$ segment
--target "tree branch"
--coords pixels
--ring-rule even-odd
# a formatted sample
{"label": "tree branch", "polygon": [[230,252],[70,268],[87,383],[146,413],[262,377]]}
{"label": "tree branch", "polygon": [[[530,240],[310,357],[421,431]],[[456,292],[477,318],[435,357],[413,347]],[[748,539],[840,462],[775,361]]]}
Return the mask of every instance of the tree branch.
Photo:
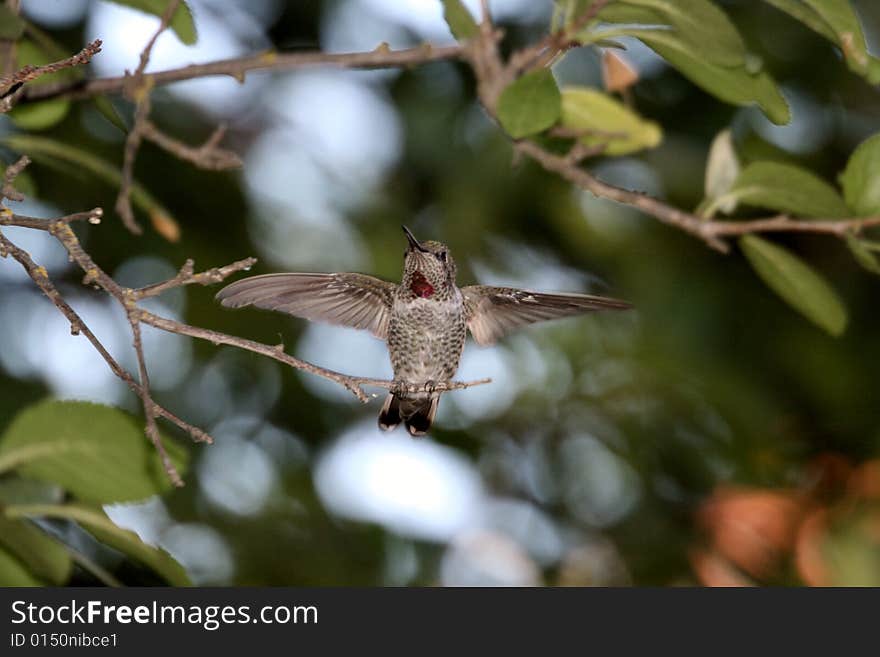
{"label": "tree branch", "polygon": [[141,52],[138,66],[133,75],[129,76],[127,70],[123,88],[124,94],[136,102],[132,128],[126,138],[120,188],[115,205],[115,209],[122,219],[125,226],[134,234],[140,234],[144,231],[135,218],[130,198],[136,157],[145,132],[151,105],[149,93],[152,83],[144,78],[144,71],[149,62],[152,50],[158,38],[168,27],[171,19],[181,0],[170,0],[161,17],[160,24]]}
{"label": "tree branch", "polygon": [[56,62],[41,66],[29,65],[0,78],[0,113],[8,113],[24,94],[23,84],[41,76],[88,63],[94,55],[100,52],[102,43],[100,39],[90,43],[75,55]]}
{"label": "tree branch", "polygon": [[[158,295],[168,290],[189,285],[207,285],[220,282],[232,274],[249,268],[257,261],[252,257],[225,266],[195,273],[193,261],[188,259],[176,276],[165,281],[136,289],[122,286],[101,269],[83,248],[71,226],[73,222],[82,220],[98,224],[103,213],[101,208],[53,219],[42,219],[16,215],[4,207],[0,213],[0,226],[19,226],[48,232],[60,242],[70,257],[85,273],[83,284],[98,286],[123,307],[132,335],[132,343],[138,365],[138,381],[113,357],[75,310],[65,300],[51,281],[45,268],[34,262],[30,255],[0,232],[0,257],[11,256],[19,262],[37,286],[68,320],[72,334],[85,336],[117,377],[124,381],[141,400],[145,415],[145,434],[155,445],[167,474],[174,485],[183,485],[183,481],[167,454],[155,418],[162,417],[184,430],[196,441],[213,443],[212,438],[202,430],[187,423],[154,401],[150,389],[148,371],[142,343],[141,325],[146,324],[165,331],[208,341],[215,345],[226,345],[264,355],[291,367],[328,379],[342,386],[365,403],[371,398],[362,388],[369,386],[410,393],[455,390],[490,383],[490,379],[468,382],[444,382],[407,385],[402,382],[351,376],[330,370],[286,354],[282,345],[269,345],[203,328],[193,326],[157,315],[138,306],[138,301]],[[28,159],[24,157],[8,168],[1,194],[8,195],[15,176],[27,165]]]}
{"label": "tree branch", "polygon": [[[213,76],[230,76],[242,83],[249,72],[264,71],[287,71],[301,68],[321,66],[356,69],[400,68],[439,61],[459,60],[464,58],[465,48],[459,45],[440,47],[425,44],[414,48],[395,50],[381,48],[368,52],[346,53],[305,52],[281,53],[270,51],[248,56],[192,65],[144,74],[153,87],[161,86],[180,81]],[[129,76],[121,76],[71,82],[67,81],[25,89],[20,102],[30,102],[60,97],[74,99],[80,99],[102,94],[114,94],[123,92]]]}
{"label": "tree branch", "polygon": [[[741,221],[712,221],[673,206],[646,194],[621,188],[601,181],[580,166],[582,159],[599,153],[593,149],[578,148],[577,144],[564,156],[555,154],[533,141],[525,139],[513,142],[515,152],[524,154],[548,170],[597,196],[635,208],[656,219],[696,237],[718,252],[729,253],[730,247],[724,238],[752,233],[775,232],[804,232],[832,234],[842,237],[848,232],[858,232],[869,227],[880,225],[880,217],[818,220],[793,218],[783,216]],[[571,26],[547,37],[540,42],[512,53],[505,64],[501,59],[495,33],[481,30],[480,34],[469,42],[467,54],[477,79],[477,89],[482,104],[491,117],[496,117],[497,102],[503,88],[530,67],[541,65],[547,52],[566,47],[571,41],[571,34],[583,28],[607,4],[607,0],[598,0],[591,5]]]}
{"label": "tree branch", "polygon": [[195,147],[190,146],[163,133],[149,120],[144,120],[142,124],[141,133],[144,138],[151,141],[179,159],[189,162],[200,168],[218,171],[242,167],[242,161],[236,153],[219,147],[219,144],[226,132],[226,125],[220,125],[214,132],[201,146]]}

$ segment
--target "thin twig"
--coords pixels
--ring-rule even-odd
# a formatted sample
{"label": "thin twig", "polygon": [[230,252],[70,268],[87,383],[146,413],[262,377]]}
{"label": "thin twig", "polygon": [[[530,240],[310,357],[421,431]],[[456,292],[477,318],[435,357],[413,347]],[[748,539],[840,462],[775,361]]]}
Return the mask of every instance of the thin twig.
{"label": "thin twig", "polygon": [[98,39],[90,43],[75,55],[59,61],[44,65],[28,65],[14,72],[0,78],[0,113],[5,113],[12,109],[16,102],[23,94],[17,94],[24,84],[39,77],[65,69],[86,64],[101,50],[102,41]]}
{"label": "thin twig", "polygon": [[512,54],[508,61],[506,75],[514,77],[523,71],[531,69],[542,68],[548,65],[558,57],[558,55],[579,44],[574,37],[582,29],[603,10],[610,0],[595,0],[590,6],[569,25],[556,32],[551,33],[533,45],[525,47]]}
{"label": "thin twig", "polygon": [[546,169],[558,174],[578,186],[589,191],[598,197],[609,199],[638,209],[662,222],[673,226],[704,241],[709,246],[723,253],[729,252],[729,246],[723,238],[755,233],[780,232],[803,232],[843,236],[848,232],[858,232],[869,227],[880,225],[880,217],[833,219],[794,219],[784,215],[760,219],[736,221],[707,221],[698,215],[681,210],[645,194],[625,189],[603,182],[564,157],[551,153],[532,141],[524,140],[516,143],[515,148],[533,159]]}
{"label": "thin twig", "polygon": [[136,104],[133,126],[126,137],[120,187],[115,204],[115,209],[121,218],[126,228],[134,234],[140,235],[144,231],[135,217],[131,202],[131,188],[133,184],[134,164],[142,139],[142,134],[145,122],[150,110],[149,94],[145,93],[142,99]]}
{"label": "thin twig", "polygon": [[133,337],[133,346],[136,354],[140,383],[140,391],[139,395],[143,404],[146,422],[145,429],[146,436],[150,439],[158,453],[164,468],[174,486],[183,487],[183,482],[176,468],[170,458],[165,448],[156,423],[156,405],[150,393],[150,385],[143,348],[140,324],[137,311],[132,304],[127,314]]}
{"label": "thin twig", "polygon": [[194,260],[188,259],[175,277],[166,281],[137,289],[132,292],[134,298],[138,300],[149,297],[156,296],[170,289],[195,284],[204,286],[221,282],[233,273],[250,269],[257,262],[256,258],[250,257],[222,267],[213,268],[200,273],[194,273]]}
{"label": "thin twig", "polygon": [[150,120],[144,120],[142,126],[141,135],[175,156],[179,159],[189,162],[200,168],[210,170],[224,170],[242,167],[242,161],[236,153],[219,147],[219,144],[226,132],[226,125],[220,125],[208,139],[200,146],[196,147],[190,146],[161,132]]}
{"label": "thin twig", "polygon": [[144,134],[151,107],[150,94],[152,82],[144,77],[144,72],[149,62],[152,50],[158,38],[168,27],[172,17],[180,4],[180,0],[171,0],[162,15],[158,27],[141,52],[138,66],[133,75],[129,76],[126,71],[124,93],[136,103],[132,128],[126,138],[120,188],[115,205],[115,209],[122,219],[124,224],[129,231],[135,234],[142,234],[143,230],[135,218],[130,198],[134,172],[134,165]]}
{"label": "thin twig", "polygon": [[8,167],[4,173],[4,178],[0,192],[0,199],[5,198],[15,201],[24,201],[24,195],[14,188],[13,182],[23,169],[30,164],[31,159],[23,154],[18,161]]}
{"label": "thin twig", "polygon": [[[68,320],[73,334],[81,334],[86,337],[114,374],[128,385],[136,394],[140,395],[140,384],[118,362],[108,351],[83,320],[64,299],[52,283],[45,268],[36,264],[28,253],[10,241],[0,232],[0,256],[10,255],[19,262],[36,285],[44,294],[62,313]],[[195,441],[211,443],[213,439],[204,431],[184,421],[163,407],[156,405],[155,410],[162,417],[170,421],[188,433]],[[7,225],[18,225],[12,222]]]}
{"label": "thin twig", "polygon": [[[367,52],[342,53],[306,52],[282,53],[270,51],[242,57],[197,64],[145,74],[154,88],[176,82],[213,76],[229,76],[243,82],[248,72],[263,71],[287,71],[301,68],[321,66],[356,69],[402,68],[438,61],[459,60],[465,58],[465,48],[459,45],[440,47],[425,44],[413,48],[397,50],[379,49]],[[130,75],[72,82],[68,81],[25,88],[20,102],[29,102],[61,97],[72,99],[88,98],[96,95],[121,93],[129,82]]]}

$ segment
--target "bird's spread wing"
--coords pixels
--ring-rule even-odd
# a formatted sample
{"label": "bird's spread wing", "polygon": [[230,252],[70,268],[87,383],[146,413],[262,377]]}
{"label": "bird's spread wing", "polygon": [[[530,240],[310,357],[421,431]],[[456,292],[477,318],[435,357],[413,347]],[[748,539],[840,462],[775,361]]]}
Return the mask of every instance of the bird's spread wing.
{"label": "bird's spread wing", "polygon": [[468,286],[461,289],[465,299],[467,325],[479,345],[489,345],[495,343],[500,337],[517,328],[531,323],[565,317],[598,310],[631,308],[630,303],[605,297],[580,294],[550,294],[512,288],[481,286]]}
{"label": "bird's spread wing", "polygon": [[366,275],[355,273],[284,273],[251,277],[236,282],[222,289],[216,297],[224,306],[235,308],[250,305],[260,308],[283,312],[310,320],[319,321],[370,331],[379,338],[386,338],[394,284]]}

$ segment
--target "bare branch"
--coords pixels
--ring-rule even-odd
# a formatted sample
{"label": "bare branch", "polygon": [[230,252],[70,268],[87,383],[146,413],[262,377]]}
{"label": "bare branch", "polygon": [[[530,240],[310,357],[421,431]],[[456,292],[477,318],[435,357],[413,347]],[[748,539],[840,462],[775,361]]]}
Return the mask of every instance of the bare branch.
{"label": "bare branch", "polygon": [[[49,232],[62,244],[71,258],[85,273],[84,284],[93,284],[104,290],[124,308],[132,334],[132,342],[138,365],[138,381],[119,364],[53,285],[45,269],[33,262],[28,253],[10,241],[0,231],[0,256],[10,255],[21,264],[38,287],[69,320],[72,334],[83,334],[107,363],[113,373],[127,384],[141,399],[145,415],[145,434],[155,445],[167,474],[174,485],[184,485],[163,444],[156,422],[157,417],[165,418],[187,432],[197,442],[214,442],[207,433],[187,423],[157,403],[152,397],[141,335],[141,323],[170,332],[208,341],[216,345],[227,345],[264,355],[291,367],[305,371],[338,383],[365,403],[372,397],[363,390],[366,385],[411,393],[454,390],[489,383],[490,379],[468,382],[446,382],[413,384],[362,377],[354,377],[320,367],[286,354],[282,345],[269,345],[168,319],[145,310],[137,305],[138,300],[158,295],[168,290],[193,284],[204,285],[220,282],[233,273],[249,268],[257,261],[251,258],[195,274],[193,262],[189,259],[174,278],[138,289],[121,286],[99,267],[81,245],[70,225],[77,220],[99,221],[102,213],[100,208],[55,219],[40,219],[15,215],[5,208],[0,214],[0,225],[21,226]],[[9,185],[26,163],[23,157],[6,180]]]}
{"label": "bare branch", "polygon": [[145,93],[135,109],[133,126],[126,138],[124,152],[120,189],[114,206],[116,211],[120,216],[126,228],[131,232],[138,235],[142,234],[143,230],[135,217],[131,202],[131,188],[133,183],[134,165],[142,139],[142,135],[145,123],[150,110],[149,94]]}
{"label": "bare branch", "polygon": [[160,19],[160,24],[141,52],[138,66],[133,76],[136,84],[140,85],[143,74],[149,62],[155,44],[160,35],[167,29],[174,14],[177,10],[180,4],[180,0],[170,0],[163,13]]}
{"label": "bare branch", "polygon": [[142,401],[146,420],[145,433],[157,450],[164,468],[173,485],[182,488],[183,482],[179,473],[170,458],[165,448],[156,423],[156,405],[150,394],[150,387],[143,348],[140,323],[137,317],[137,310],[131,309],[128,314],[128,320],[131,327],[133,338],[133,346],[135,350],[138,366],[140,385],[139,395]]}
{"label": "bare branch", "polygon": [[94,55],[100,52],[102,44],[101,40],[95,40],[74,55],[65,59],[45,65],[38,66],[28,65],[11,74],[5,75],[0,79],[0,113],[8,112],[15,104],[14,96],[23,84],[41,76],[88,63]]}
{"label": "bare branch", "polygon": [[574,184],[591,192],[597,196],[635,207],[663,222],[700,237],[710,246],[722,252],[728,252],[728,246],[714,235],[705,231],[706,222],[697,216],[670,206],[648,195],[623,189],[601,181],[576,165],[569,162],[565,157],[556,155],[527,140],[515,143],[515,148],[536,161],[546,169],[560,175]]}
{"label": "bare branch", "polygon": [[115,209],[122,219],[124,224],[129,231],[135,234],[142,234],[142,228],[135,218],[130,198],[136,157],[145,132],[151,105],[149,94],[153,83],[144,77],[144,71],[149,62],[152,50],[158,38],[168,27],[171,19],[180,4],[180,0],[170,0],[162,16],[158,27],[141,52],[138,66],[133,75],[125,75],[124,93],[136,103],[133,126],[126,138],[120,188],[115,205]]}
{"label": "bare branch", "polygon": [[[248,56],[192,65],[145,74],[145,78],[155,87],[185,80],[221,75],[230,76],[239,81],[243,81],[248,73],[254,71],[285,71],[309,67],[322,66],[357,69],[402,68],[431,62],[464,59],[465,49],[461,46],[433,47],[429,43],[412,48],[399,50],[377,49],[369,52],[343,53],[306,52],[280,53],[271,51]],[[25,89],[21,102],[28,102],[60,97],[75,99],[110,93],[119,93],[123,91],[130,76],[121,76],[74,82],[62,82]]]}
{"label": "bare branch", "polygon": [[[10,255],[21,264],[32,280],[68,320],[73,334],[81,334],[86,337],[95,349],[107,363],[112,372],[140,396],[141,388],[129,372],[122,367],[108,351],[73,308],[66,302],[52,283],[45,268],[36,264],[27,252],[14,244],[0,232],[0,255]],[[184,421],[163,407],[156,405],[154,409],[158,415],[172,422],[189,434],[195,441],[211,443],[214,439],[202,430]],[[0,216],[0,223],[8,223],[3,221]],[[11,222],[7,225],[19,225]]]}
{"label": "bare branch", "polygon": [[132,294],[137,300],[158,295],[170,289],[183,286],[195,284],[204,286],[221,282],[230,275],[235,272],[248,270],[257,262],[256,258],[250,257],[219,268],[213,268],[200,273],[194,273],[194,263],[191,259],[186,261],[177,275],[173,278],[163,282],[133,290]]}
{"label": "bare branch", "polygon": [[4,179],[0,193],[0,199],[5,198],[15,201],[20,201],[24,200],[24,195],[13,187],[13,180],[19,175],[24,168],[30,164],[30,158],[22,155],[17,162],[9,166],[4,173]]}
{"label": "bare branch", "polygon": [[576,35],[608,4],[610,0],[596,0],[579,16],[569,26],[548,35],[533,45],[523,48],[512,54],[508,61],[506,75],[514,77],[521,72],[528,69],[542,68],[550,64],[562,53],[580,44],[574,39]]}
{"label": "bare branch", "polygon": [[236,153],[219,147],[219,143],[225,134],[226,126],[221,124],[205,143],[198,147],[193,147],[183,143],[163,133],[150,120],[144,120],[141,132],[142,136],[182,160],[187,161],[202,169],[215,170],[224,170],[242,167],[242,161]]}
{"label": "bare branch", "polygon": [[848,232],[858,232],[869,227],[880,225],[880,217],[851,218],[847,219],[794,219],[783,215],[767,218],[737,221],[709,221],[697,215],[683,211],[645,194],[628,190],[602,182],[564,157],[553,154],[533,142],[525,140],[516,143],[515,148],[533,159],[546,169],[558,174],[578,186],[589,191],[599,197],[615,201],[638,209],[662,222],[673,226],[704,241],[709,246],[725,254],[730,250],[723,238],[753,233],[782,232],[803,232],[823,234],[832,234],[842,237]]}

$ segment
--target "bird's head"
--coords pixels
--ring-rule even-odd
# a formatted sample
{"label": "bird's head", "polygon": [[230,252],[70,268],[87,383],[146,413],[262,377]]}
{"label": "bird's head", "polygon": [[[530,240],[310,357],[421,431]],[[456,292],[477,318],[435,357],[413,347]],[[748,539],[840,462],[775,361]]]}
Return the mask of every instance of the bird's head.
{"label": "bird's head", "polygon": [[448,248],[445,244],[435,241],[419,242],[408,228],[402,226],[408,241],[408,246],[404,255],[404,284],[410,288],[415,296],[429,298],[439,293],[445,293],[451,290],[455,283],[456,271],[456,265]]}

